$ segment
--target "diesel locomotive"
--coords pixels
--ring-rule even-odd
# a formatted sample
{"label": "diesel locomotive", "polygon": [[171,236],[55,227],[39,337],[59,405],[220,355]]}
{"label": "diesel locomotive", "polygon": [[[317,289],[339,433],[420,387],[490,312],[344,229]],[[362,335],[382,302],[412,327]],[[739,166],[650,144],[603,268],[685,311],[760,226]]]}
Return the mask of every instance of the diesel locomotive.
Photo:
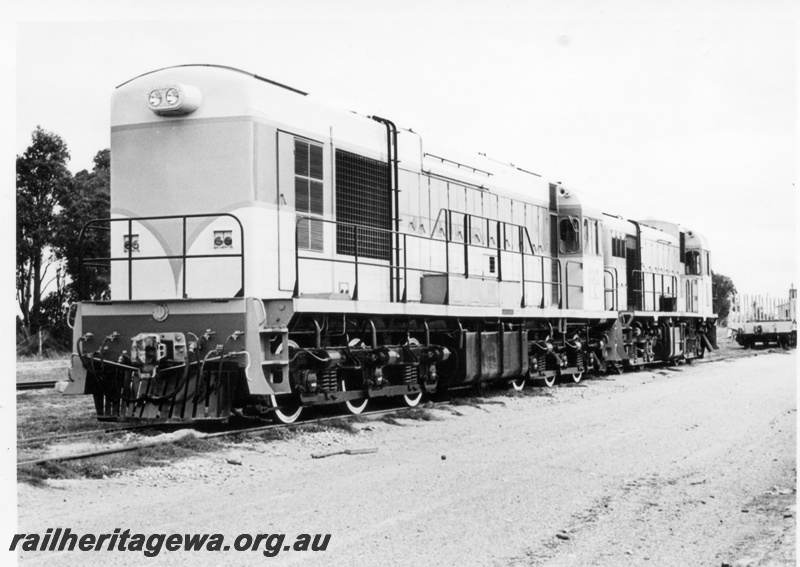
{"label": "diesel locomotive", "polygon": [[70,311],[74,348],[67,394],[91,394],[102,420],[226,420],[234,416],[270,416],[283,423],[293,423],[307,406],[339,404],[350,413],[361,413],[372,398],[394,396],[413,408],[426,392],[500,382],[521,390],[529,380],[551,386],[558,380],[579,382],[585,372],[615,372],[648,364],[694,360],[716,346],[709,245],[700,233],[672,222],[652,219],[632,220],[604,213],[571,188],[514,165],[444,149],[385,118],[337,110],[296,89],[240,70],[214,65],[184,65],[146,73],[117,87],[111,109],[111,216],[87,223],[82,238],[107,233],[110,249],[82,260],[84,282],[104,271],[110,279],[110,299],[85,297]]}

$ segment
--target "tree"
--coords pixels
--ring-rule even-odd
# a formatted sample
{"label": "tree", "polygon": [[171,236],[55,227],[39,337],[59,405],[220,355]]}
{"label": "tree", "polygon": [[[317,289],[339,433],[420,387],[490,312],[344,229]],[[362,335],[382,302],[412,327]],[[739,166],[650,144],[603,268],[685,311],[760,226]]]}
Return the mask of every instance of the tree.
{"label": "tree", "polygon": [[108,299],[109,275],[108,270],[84,270],[84,274],[79,274],[80,256],[99,258],[109,256],[109,234],[107,230],[97,230],[87,231],[83,236],[83,241],[79,244],[79,236],[85,223],[93,219],[110,217],[110,149],[105,149],[98,152],[94,158],[94,166],[91,173],[85,170],[78,172],[73,179],[72,189],[61,203],[61,210],[57,217],[56,229],[53,243],[55,254],[64,261],[66,275],[71,281],[65,287],[65,300],[78,300],[80,295],[76,287],[79,278],[86,298],[97,299]]}
{"label": "tree", "polygon": [[720,321],[726,322],[730,309],[732,296],[737,292],[734,284],[730,278],[722,274],[712,273],[712,285],[714,289],[713,310],[718,316]]}
{"label": "tree", "polygon": [[72,179],[66,164],[70,157],[66,144],[60,137],[37,126],[32,135],[32,143],[21,156],[17,155],[16,170],[17,245],[16,266],[16,283],[17,299],[22,319],[22,325],[31,333],[37,332],[44,322],[42,307],[42,292],[55,274],[48,273],[57,260],[49,248],[53,241],[56,206],[64,201],[71,185]]}

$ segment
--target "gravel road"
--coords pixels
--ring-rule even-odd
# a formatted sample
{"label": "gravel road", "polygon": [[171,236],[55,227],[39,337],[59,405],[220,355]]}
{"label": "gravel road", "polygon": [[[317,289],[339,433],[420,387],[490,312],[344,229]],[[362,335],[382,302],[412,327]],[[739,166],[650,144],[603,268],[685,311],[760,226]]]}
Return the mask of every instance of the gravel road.
{"label": "gravel road", "polygon": [[[552,395],[492,398],[493,403],[431,410],[437,421],[364,422],[357,435],[331,431],[309,433],[287,441],[232,446],[223,454],[201,456],[160,468],[143,469],[105,480],[54,481],[46,488],[19,486],[19,532],[43,534],[47,528],[66,527],[77,533],[110,533],[116,528],[141,533],[222,533],[230,545],[239,533],[285,533],[290,544],[298,533],[332,534],[326,551],[285,551],[270,559],[258,551],[163,551],[155,558],[144,558],[140,552],[21,552],[22,565],[254,565],[259,564],[473,566],[784,565],[795,565],[796,497],[796,350],[615,376],[552,390]],[[377,446],[378,453],[311,459],[311,453]]]}

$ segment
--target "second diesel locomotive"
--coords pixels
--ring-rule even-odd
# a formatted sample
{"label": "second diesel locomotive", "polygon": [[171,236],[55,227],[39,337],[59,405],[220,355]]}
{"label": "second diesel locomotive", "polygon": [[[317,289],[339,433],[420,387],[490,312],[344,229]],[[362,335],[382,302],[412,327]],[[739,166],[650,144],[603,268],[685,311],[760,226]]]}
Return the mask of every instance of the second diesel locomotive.
{"label": "second diesel locomotive", "polygon": [[213,65],[185,65],[147,73],[119,86],[113,96],[111,122],[111,218],[89,222],[83,234],[104,230],[111,236],[109,254],[83,260],[85,271],[110,271],[111,300],[84,299],[73,310],[74,348],[68,394],[93,394],[100,420],[225,420],[232,416],[269,414],[281,422],[294,422],[306,405],[339,404],[357,414],[375,397],[396,396],[415,407],[424,392],[503,381],[520,390],[527,381],[579,381],[585,371],[605,372],[652,363],[696,359],[715,346],[715,316],[712,310],[710,252],[704,237],[677,224],[658,220],[633,221],[602,213],[565,185],[549,182],[535,173],[479,155],[463,155],[440,149],[388,120],[332,109],[298,90],[242,71]]}

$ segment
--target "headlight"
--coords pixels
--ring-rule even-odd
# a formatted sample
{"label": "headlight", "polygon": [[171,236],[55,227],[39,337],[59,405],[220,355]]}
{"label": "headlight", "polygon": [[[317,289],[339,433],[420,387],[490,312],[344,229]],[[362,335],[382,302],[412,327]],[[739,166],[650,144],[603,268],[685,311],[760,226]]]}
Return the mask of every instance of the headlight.
{"label": "headlight", "polygon": [[185,115],[193,112],[200,106],[201,100],[201,94],[198,88],[191,85],[177,84],[158,87],[151,90],[148,95],[147,100],[148,107],[154,112],[159,115]]}
{"label": "headlight", "polygon": [[231,248],[233,243],[232,238],[232,232],[223,230],[224,231],[214,231],[214,248]]}
{"label": "headlight", "polygon": [[139,251],[139,234],[134,234],[132,235],[123,235],[123,249],[126,254],[130,251],[137,252]]}
{"label": "headlight", "polygon": [[148,102],[151,107],[157,107],[161,104],[162,100],[161,92],[156,90],[150,93],[149,97]]}
{"label": "headlight", "polygon": [[166,95],[165,99],[167,104],[171,106],[176,106],[179,101],[179,93],[175,88],[171,88],[166,91]]}

